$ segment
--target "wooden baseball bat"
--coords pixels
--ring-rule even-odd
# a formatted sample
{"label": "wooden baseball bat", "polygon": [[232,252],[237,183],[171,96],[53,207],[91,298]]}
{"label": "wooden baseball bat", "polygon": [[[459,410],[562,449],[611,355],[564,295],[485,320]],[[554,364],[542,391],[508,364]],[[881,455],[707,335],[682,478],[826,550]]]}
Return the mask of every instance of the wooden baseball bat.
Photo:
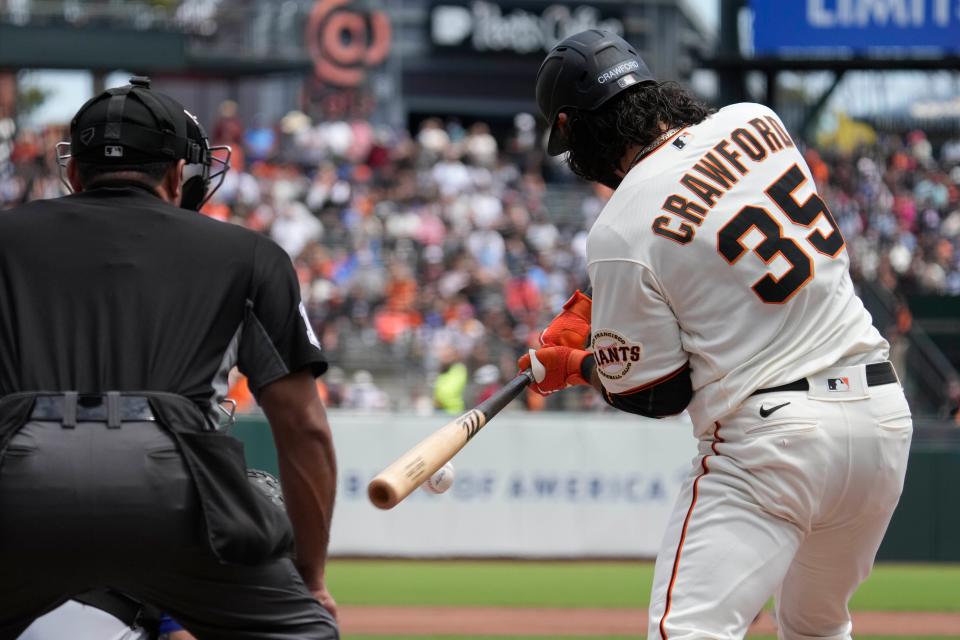
{"label": "wooden baseball bat", "polygon": [[382,509],[389,509],[395,506],[456,455],[488,422],[523,390],[533,379],[531,372],[526,369],[492,395],[472,409],[434,432],[400,457],[372,480],[368,486],[368,497],[375,506]]}

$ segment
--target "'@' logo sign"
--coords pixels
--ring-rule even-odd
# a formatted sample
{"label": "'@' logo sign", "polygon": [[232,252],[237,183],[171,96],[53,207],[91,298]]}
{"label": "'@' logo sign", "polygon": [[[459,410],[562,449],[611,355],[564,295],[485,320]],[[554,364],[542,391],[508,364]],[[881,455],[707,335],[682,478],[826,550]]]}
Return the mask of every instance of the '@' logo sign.
{"label": "'@' logo sign", "polygon": [[388,17],[381,11],[358,11],[347,6],[351,0],[319,0],[313,7],[307,24],[306,43],[318,78],[333,85],[351,87],[359,85],[365,77],[367,68],[380,64],[386,57],[390,49],[391,29]]}

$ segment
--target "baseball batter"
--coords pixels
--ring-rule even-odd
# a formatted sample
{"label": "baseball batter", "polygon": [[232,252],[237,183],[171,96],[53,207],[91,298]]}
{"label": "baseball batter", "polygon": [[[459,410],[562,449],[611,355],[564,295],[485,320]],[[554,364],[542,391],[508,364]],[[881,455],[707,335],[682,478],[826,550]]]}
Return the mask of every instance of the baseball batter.
{"label": "baseball batter", "polygon": [[616,35],[590,30],[561,41],[548,55],[537,78],[537,100],[551,127],[549,153],[569,152],[569,165],[578,175],[617,189],[590,232],[587,254],[593,301],[578,292],[542,335],[544,346],[521,359],[521,367],[533,366],[539,392],[549,393],[573,384],[594,384],[613,407],[659,418],[689,409],[700,450],[676,504],[658,554],[650,608],[649,638],[741,638],[770,595],[775,595],[780,638],[851,638],[848,600],[868,573],[901,492],[912,431],[910,412],[883,340],[853,289],[844,240],[801,155],[777,114],[760,104],[736,104],[711,113],[675,85],[658,83],[632,47]]}

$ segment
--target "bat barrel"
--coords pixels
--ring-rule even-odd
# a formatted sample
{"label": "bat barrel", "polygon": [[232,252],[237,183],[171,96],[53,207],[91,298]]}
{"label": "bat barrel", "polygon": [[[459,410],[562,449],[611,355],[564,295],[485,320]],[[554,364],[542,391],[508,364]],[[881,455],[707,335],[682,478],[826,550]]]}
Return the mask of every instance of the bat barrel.
{"label": "bat barrel", "polygon": [[378,508],[383,509],[390,509],[400,502],[401,497],[390,483],[378,476],[368,484],[368,497],[371,503]]}
{"label": "bat barrel", "polygon": [[454,456],[483,428],[485,424],[526,387],[533,378],[528,372],[523,372],[505,385],[485,401],[431,434],[404,454],[373,479],[368,486],[368,498],[373,505],[381,509],[389,509],[398,504]]}

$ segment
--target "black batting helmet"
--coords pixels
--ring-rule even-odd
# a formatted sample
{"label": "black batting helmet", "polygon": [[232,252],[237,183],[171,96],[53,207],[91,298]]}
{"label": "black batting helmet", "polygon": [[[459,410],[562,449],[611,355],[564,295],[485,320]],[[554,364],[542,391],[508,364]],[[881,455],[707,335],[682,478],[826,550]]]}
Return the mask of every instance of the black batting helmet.
{"label": "black batting helmet", "polygon": [[566,139],[557,126],[557,115],[565,109],[594,110],[630,86],[657,80],[633,47],[618,35],[606,31],[591,29],[573,35],[559,42],[549,53],[539,69],[536,86],[536,98],[540,110],[550,126],[547,150],[550,155],[559,155],[569,149]]}

